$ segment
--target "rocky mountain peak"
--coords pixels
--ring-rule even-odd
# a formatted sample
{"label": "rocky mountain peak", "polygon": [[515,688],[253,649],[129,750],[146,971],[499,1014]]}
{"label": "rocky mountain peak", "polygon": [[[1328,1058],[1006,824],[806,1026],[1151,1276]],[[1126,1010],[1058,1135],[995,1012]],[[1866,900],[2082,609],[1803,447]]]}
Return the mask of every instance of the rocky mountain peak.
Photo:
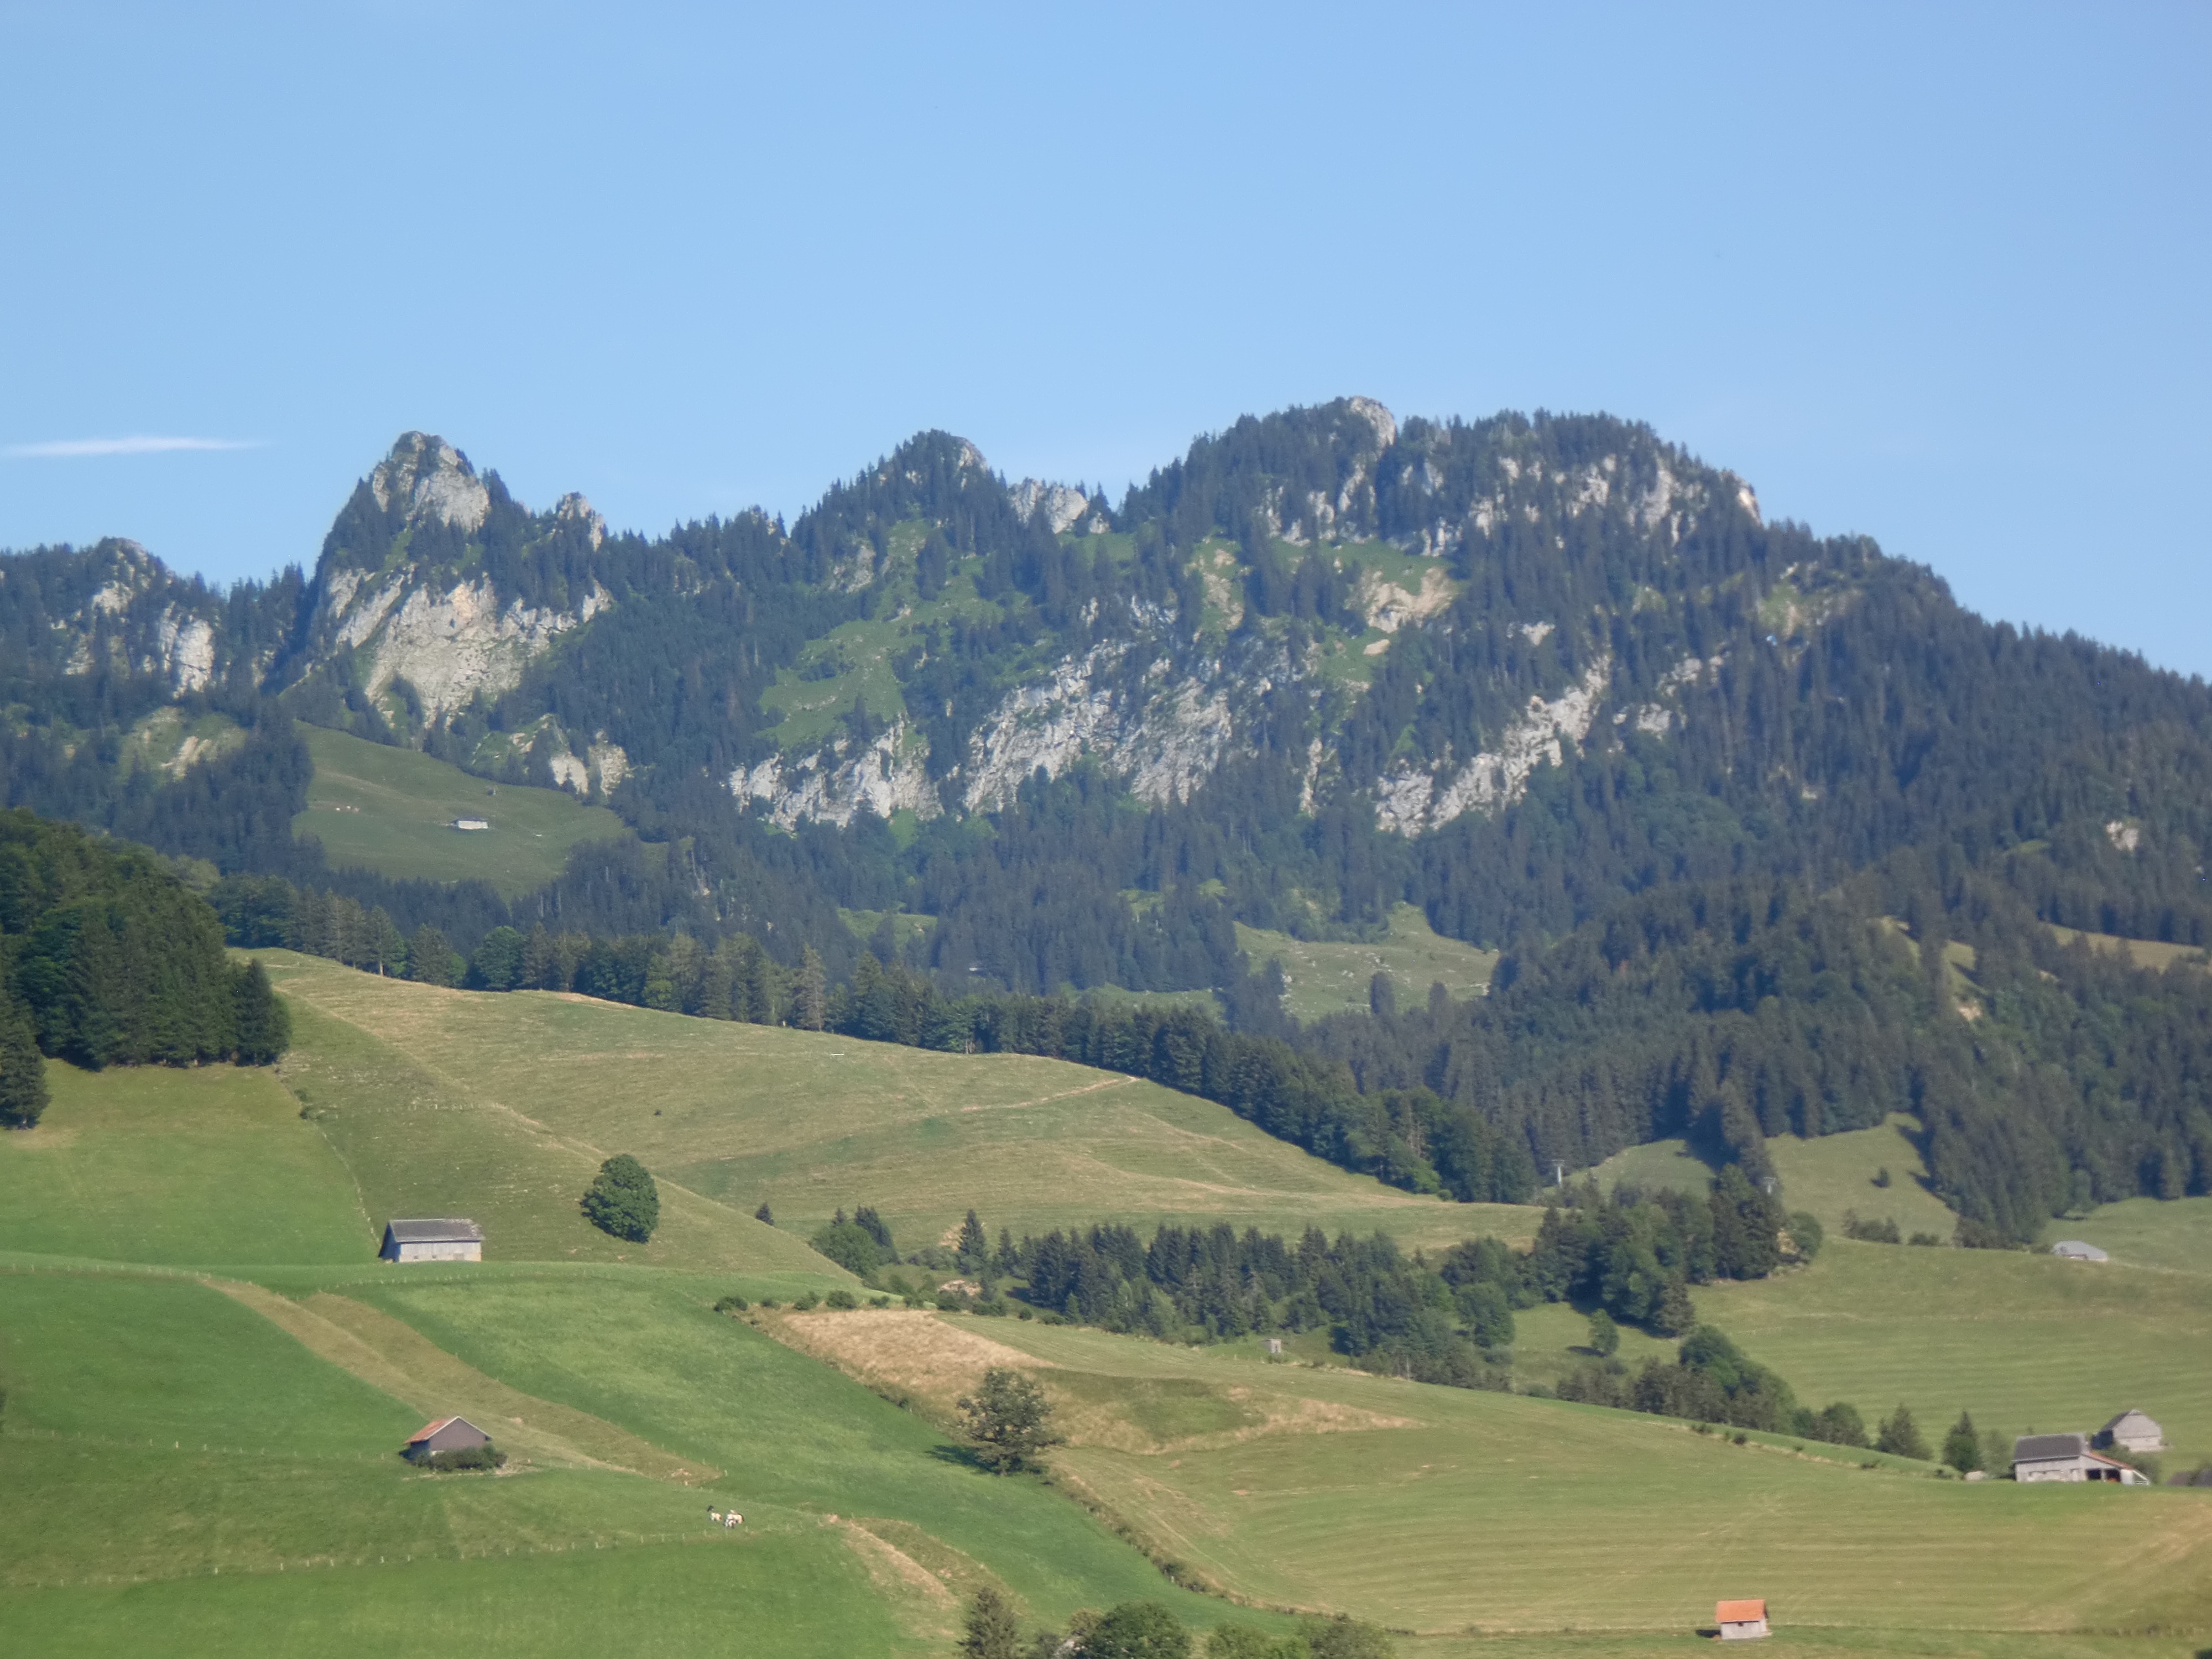
{"label": "rocky mountain peak", "polygon": [[586,526],[592,547],[596,550],[603,544],[605,535],[605,521],[581,493],[571,492],[560,498],[554,509],[554,518],[562,523],[580,522]]}
{"label": "rocky mountain peak", "polygon": [[465,454],[438,436],[411,430],[402,434],[370,476],[370,489],[380,507],[389,511],[397,501],[410,520],[430,518],[466,532],[480,528],[489,508],[489,494]]}
{"label": "rocky mountain peak", "polygon": [[1345,400],[1349,411],[1368,422],[1375,429],[1378,450],[1388,450],[1396,441],[1398,428],[1395,416],[1390,410],[1378,401],[1362,396],[1352,396]]}

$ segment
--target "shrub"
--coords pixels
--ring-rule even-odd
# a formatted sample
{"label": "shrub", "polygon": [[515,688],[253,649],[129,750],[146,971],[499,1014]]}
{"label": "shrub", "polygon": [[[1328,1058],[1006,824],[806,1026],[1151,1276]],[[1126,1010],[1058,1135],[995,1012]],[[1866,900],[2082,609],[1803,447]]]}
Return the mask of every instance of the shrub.
{"label": "shrub", "polygon": [[1923,1231],[1916,1231],[1911,1237],[1908,1242],[1910,1245],[1918,1247],[1939,1247],[1944,1243],[1937,1234]]}
{"label": "shrub", "polygon": [[1084,1638],[1081,1650],[1087,1659],[1188,1659],[1191,1650],[1189,1635],[1167,1607],[1156,1602],[1124,1602],[1109,1610]]}
{"label": "shrub", "polygon": [[859,1306],[856,1297],[848,1291],[841,1288],[831,1291],[825,1298],[825,1306],[833,1310],[854,1310]]}
{"label": "shrub", "polygon": [[1951,1468],[1963,1474],[1980,1469],[1983,1463],[1981,1441],[1968,1413],[1962,1411],[1960,1418],[1946,1436],[1942,1449],[1942,1461]]}
{"label": "shrub", "polygon": [[714,1311],[726,1315],[732,1315],[745,1312],[749,1305],[745,1297],[732,1294],[720,1298],[714,1305]]}
{"label": "shrub", "polygon": [[964,1311],[969,1304],[966,1297],[957,1291],[945,1291],[939,1292],[935,1297],[935,1306],[940,1310],[955,1312]]}
{"label": "shrub", "polygon": [[1602,1358],[1609,1358],[1617,1352],[1620,1340],[1618,1327],[1611,1316],[1602,1309],[1599,1309],[1589,1316],[1588,1345],[1593,1352]]}
{"label": "shrub", "polygon": [[820,1305],[821,1298],[816,1292],[809,1291],[792,1302],[793,1310],[799,1312],[810,1311]]}
{"label": "shrub", "polygon": [[2021,1250],[2028,1248],[2025,1243],[2010,1237],[1999,1228],[1968,1217],[1960,1216],[1956,1224],[1954,1242],[1959,1248],[1971,1249]]}
{"label": "shrub", "polygon": [[775,1224],[771,1207],[768,1202],[763,1201],[755,1212],[755,1218],[771,1227]]}
{"label": "shrub", "polygon": [[594,1224],[614,1237],[638,1243],[647,1243],[658,1224],[659,1208],[657,1187],[646,1168],[629,1154],[618,1154],[606,1160],[581,1201],[584,1212]]}
{"label": "shrub", "polygon": [[1797,1255],[1803,1261],[1810,1261],[1816,1257],[1824,1241],[1825,1231],[1819,1219],[1809,1212],[1796,1212],[1790,1216],[1789,1231]]}
{"label": "shrub", "polygon": [[489,1443],[483,1446],[424,1454],[410,1458],[418,1467],[433,1473],[459,1473],[495,1471],[507,1464],[507,1456]]}
{"label": "shrub", "polygon": [[866,1229],[843,1218],[842,1211],[836,1220],[817,1231],[809,1241],[812,1249],[858,1277],[866,1277],[884,1262],[875,1237]]}
{"label": "shrub", "polygon": [[1305,1652],[1314,1659],[1393,1659],[1395,1645],[1387,1632],[1382,1627],[1340,1614],[1331,1620],[1309,1616],[1299,1622]]}
{"label": "shrub", "polygon": [[888,1309],[891,1304],[891,1298],[888,1296],[878,1295],[870,1298],[868,1305],[872,1309]]}
{"label": "shrub", "polygon": [[1863,1220],[1855,1211],[1846,1212],[1844,1224],[1846,1237],[1857,1241],[1897,1244],[1903,1241],[1896,1223],[1892,1219]]}

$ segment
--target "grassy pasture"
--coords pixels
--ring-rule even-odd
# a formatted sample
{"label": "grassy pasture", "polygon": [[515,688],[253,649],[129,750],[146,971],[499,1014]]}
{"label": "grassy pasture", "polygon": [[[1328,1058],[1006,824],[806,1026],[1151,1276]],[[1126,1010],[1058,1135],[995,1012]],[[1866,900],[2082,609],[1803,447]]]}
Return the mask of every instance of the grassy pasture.
{"label": "grassy pasture", "polygon": [[2061,1239],[2081,1238],[2108,1251],[2116,1264],[2212,1276],[2212,1198],[2197,1197],[2168,1200],[2139,1198],[2102,1206],[2077,1218],[2053,1220],[2045,1226],[2042,1243],[2046,1246]]}
{"label": "grassy pasture", "polygon": [[[356,1171],[372,1212],[443,1213],[450,1205],[496,1224],[509,1258],[628,1259],[677,1265],[773,1266],[757,1253],[809,1233],[840,1206],[875,1204],[908,1249],[944,1237],[974,1205],[991,1226],[1035,1231],[1099,1219],[1228,1223],[1295,1232],[1307,1224],[1392,1232],[1411,1243],[1445,1243],[1485,1231],[1529,1236],[1532,1212],[1508,1206],[1462,1206],[1405,1194],[1334,1168],[1246,1124],[1223,1107],[1149,1083],[1053,1060],[1017,1055],[954,1055],[798,1030],[708,1021],[545,994],[451,993],[362,974],[314,959],[271,952],[265,960],[295,1009],[301,1045],[283,1068]],[[663,1236],[641,1251],[596,1235],[573,1212],[592,1165],[613,1150],[635,1153],[659,1177],[712,1201],[712,1222],[688,1223],[676,1197]],[[769,1201],[780,1229],[759,1229],[751,1211]]]}
{"label": "grassy pasture", "polygon": [[561,1400],[681,1455],[710,1462],[726,1472],[705,1493],[735,1504],[750,1517],[754,1507],[853,1520],[929,1554],[982,1564],[1038,1617],[1061,1620],[1077,1607],[1146,1595],[1170,1602],[1187,1620],[1212,1622],[1220,1609],[1166,1584],[1147,1562],[1077,1508],[1033,1481],[998,1480],[969,1466],[931,1425],[708,1306],[714,1283],[672,1274],[489,1279],[432,1285],[391,1279],[355,1292],[479,1370],[543,1397]]}
{"label": "grassy pasture", "polygon": [[375,1243],[345,1168],[270,1071],[228,1066],[114,1068],[94,1073],[52,1060],[46,1066],[53,1102],[37,1129],[0,1134],[0,1249],[152,1263],[343,1262],[374,1254]]}
{"label": "grassy pasture", "polygon": [[1816,1404],[1842,1398],[1858,1406],[1870,1420],[1904,1401],[1932,1440],[1966,1408],[1979,1425],[2013,1433],[2094,1429],[2128,1406],[2144,1408],[2166,1428],[2171,1469],[2212,1455],[2212,1288],[2202,1276],[2125,1266],[2080,1264],[2024,1252],[1922,1249],[1832,1240],[1814,1263],[1764,1281],[1710,1286],[1692,1292],[1698,1310]]}
{"label": "grassy pasture", "polygon": [[[434,1046],[422,1061],[296,994],[297,965],[313,959],[266,959],[295,1010],[295,1047],[282,1063],[281,1074],[351,1173],[374,1225],[394,1215],[468,1215],[484,1226],[491,1259],[613,1261],[846,1277],[796,1239],[685,1189],[662,1173],[662,1226],[645,1246],[617,1240],[590,1225],[577,1206],[599,1164],[614,1152],[639,1150],[624,1143],[605,1145],[567,1133],[439,1070]],[[364,982],[450,998],[468,995],[349,974]],[[373,1255],[377,1240],[370,1238],[361,1255]],[[533,1105],[526,1091],[513,1097]],[[333,975],[349,971],[317,963]]]}
{"label": "grassy pasture", "polygon": [[[583,842],[617,839],[630,833],[617,816],[605,807],[583,805],[565,791],[503,784],[495,787],[420,751],[374,744],[349,734],[302,724],[299,726],[314,762],[307,810],[293,821],[295,836],[318,838],[332,866],[367,868],[393,878],[441,881],[483,879],[510,898],[542,886],[560,874],[571,848]],[[483,833],[458,831],[449,826],[461,817],[484,817],[492,827]]]}
{"label": "grassy pasture", "polygon": [[1377,972],[1389,974],[1401,1004],[1425,1003],[1432,983],[1442,982],[1454,997],[1463,1000],[1486,993],[1499,955],[1434,933],[1419,907],[1401,903],[1392,908],[1386,939],[1374,944],[1302,941],[1283,933],[1237,925],[1238,942],[1256,969],[1270,960],[1281,961],[1286,982],[1285,1007],[1296,1018],[1310,1021],[1334,1012],[1369,1008],[1370,981]]}
{"label": "grassy pasture", "polygon": [[232,1574],[210,1578],[0,1594],[0,1613],[21,1650],[58,1658],[146,1652],[149,1632],[160,1632],[159,1651],[175,1659],[226,1659],[239,1653],[283,1654],[301,1659],[416,1659],[433,1640],[438,1650],[518,1659],[618,1653],[641,1659],[685,1659],[728,1650],[739,1635],[747,1659],[843,1659],[862,1654],[898,1659],[945,1651],[932,1632],[916,1632],[837,1528],[798,1522],[769,1532],[748,1520],[748,1537],[641,1546],[619,1540],[562,1545],[514,1556],[416,1559],[347,1569]]}
{"label": "grassy pasture", "polygon": [[[1840,1235],[1845,1213],[1855,1211],[1864,1220],[1893,1219],[1907,1237],[1917,1231],[1931,1232],[1949,1243],[1958,1218],[1927,1187],[1924,1164],[1910,1134],[1917,1127],[1912,1118],[1899,1113],[1877,1127],[1806,1139],[1792,1135],[1771,1139],[1766,1144],[1788,1208],[1814,1212],[1831,1236]],[[1595,1172],[1606,1191],[1626,1179],[1647,1188],[1700,1193],[1710,1187],[1714,1171],[1678,1137],[1629,1148],[1605,1161]],[[1876,1187],[1875,1178],[1885,1167],[1892,1176],[1888,1187]]]}
{"label": "grassy pasture", "polygon": [[[1341,1610],[1441,1634],[1480,1630],[1690,1632],[1723,1595],[1763,1593],[1808,1625],[1978,1631],[2191,1625],[2212,1618],[2212,1500],[2193,1491],[2112,1492],[1940,1481],[1898,1464],[1863,1470],[1851,1456],[1800,1455],[1774,1436],[1739,1447],[1662,1419],[1553,1401],[1431,1388],[1332,1370],[1267,1364],[1224,1349],[1180,1349],[1068,1327],[926,1316],[969,1340],[1030,1353],[1048,1390],[1063,1401],[1073,1443],[1054,1457],[1067,1476],[1143,1529],[1157,1547],[1245,1596]],[[812,1344],[865,1349],[864,1367],[882,1382],[898,1381],[897,1341],[867,1340],[866,1327],[915,1331],[912,1383],[933,1400],[960,1383],[957,1350],[896,1315],[811,1316]]]}

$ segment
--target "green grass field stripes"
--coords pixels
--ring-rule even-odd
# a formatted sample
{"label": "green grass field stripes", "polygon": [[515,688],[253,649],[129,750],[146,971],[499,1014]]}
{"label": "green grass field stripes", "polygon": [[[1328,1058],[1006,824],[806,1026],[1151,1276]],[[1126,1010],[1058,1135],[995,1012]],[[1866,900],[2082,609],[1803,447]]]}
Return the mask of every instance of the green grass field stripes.
{"label": "green grass field stripes", "polygon": [[53,1102],[36,1130],[0,1134],[0,1248],[58,1256],[101,1257],[149,1264],[335,1263],[360,1259],[375,1248],[346,1169],[270,1072],[227,1066],[116,1068],[95,1074],[52,1060],[46,1067]]}
{"label": "green grass field stripes", "polygon": [[1283,1391],[1369,1414],[1369,1425],[1316,1415],[1313,1427],[1173,1446],[1171,1457],[1079,1443],[1060,1456],[1106,1504],[1138,1516],[1163,1547],[1249,1596],[1334,1607],[1424,1630],[1687,1628],[1724,1595],[1763,1594],[1809,1624],[2050,1628],[2197,1625],[2212,1615],[2212,1496],[2191,1490],[2126,1492],[1943,1481],[1893,1467],[1862,1470],[1850,1454],[1763,1436],[1741,1447],[1662,1419],[1516,1396],[1432,1389],[1382,1378],[1267,1365],[1211,1350],[1178,1350],[1085,1331],[961,1321],[1053,1361],[1101,1376],[1200,1378],[1233,1401]]}
{"label": "green grass field stripes", "polygon": [[2212,1455],[2212,1284],[2201,1277],[2109,1264],[2077,1264],[2030,1253],[1942,1249],[1836,1242],[1809,1267],[1772,1280],[1708,1287],[1694,1293],[1698,1310],[1817,1404],[1840,1398],[1883,1413],[1904,1401],[1932,1437],[1967,1409],[1979,1425],[2010,1433],[2094,1430],[2126,1407],[2142,1407],[2166,1427],[2172,1468]]}
{"label": "green grass field stripes", "polygon": [[713,1314],[700,1290],[666,1275],[562,1285],[514,1279],[424,1287],[398,1281],[359,1295],[409,1322],[443,1348],[514,1385],[589,1412],[672,1450],[714,1462],[727,1472],[714,1491],[742,1509],[763,1502],[805,1512],[902,1520],[988,1566],[1041,1617],[1062,1619],[1074,1608],[1145,1595],[1175,1602],[1185,1618],[1212,1620],[1220,1609],[1168,1585],[1146,1559],[1048,1488],[1027,1480],[1003,1480],[973,1469],[930,1425],[737,1322]]}
{"label": "green grass field stripes", "polygon": [[[368,869],[392,878],[441,881],[482,878],[511,898],[545,884],[561,873],[571,848],[585,842],[618,839],[631,833],[617,815],[603,806],[586,806],[562,790],[491,784],[415,750],[383,745],[325,728],[299,726],[314,763],[307,810],[294,819],[294,835],[319,839],[332,866]],[[460,817],[484,817],[491,827],[483,831],[461,831],[451,827]]]}
{"label": "green grass field stripes", "polygon": [[[323,1121],[358,1174],[460,1194],[483,1188],[532,1254],[561,1260],[634,1252],[580,1239],[546,1205],[580,1166],[558,1147],[570,1144],[633,1152],[652,1169],[749,1217],[766,1200],[784,1227],[805,1235],[842,1206],[876,1205],[906,1249],[936,1241],[974,1205],[992,1225],[1039,1231],[1091,1220],[1226,1222],[1275,1231],[1386,1229],[1414,1243],[1446,1243],[1486,1227],[1473,1210],[1402,1193],[1325,1164],[1197,1097],[1066,1062],[1020,1055],[957,1055],[780,1028],[709,1021],[538,993],[469,994],[404,984],[287,953],[270,953],[269,968],[298,1012],[299,1047],[283,1070],[318,1110],[339,1086],[358,1107]],[[389,1149],[372,1149],[369,1135],[392,1137]]]}
{"label": "green grass field stripes", "polygon": [[0,1593],[0,1617],[18,1651],[61,1659],[158,1650],[167,1659],[223,1659],[245,1652],[305,1659],[410,1659],[429,1650],[519,1659],[589,1659],[615,1652],[641,1659],[686,1659],[736,1650],[753,1659],[846,1659],[859,1654],[896,1659],[944,1652],[942,1638],[904,1628],[861,1560],[833,1528],[797,1523],[784,1529],[641,1546],[631,1536],[538,1546],[512,1555],[489,1547],[456,1559],[424,1555],[338,1569],[307,1566],[163,1583]]}

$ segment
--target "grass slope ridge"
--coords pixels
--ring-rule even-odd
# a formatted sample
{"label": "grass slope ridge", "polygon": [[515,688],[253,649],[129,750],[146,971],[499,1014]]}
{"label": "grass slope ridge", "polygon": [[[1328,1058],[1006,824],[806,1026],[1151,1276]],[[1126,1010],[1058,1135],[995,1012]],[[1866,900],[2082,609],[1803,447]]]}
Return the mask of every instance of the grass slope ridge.
{"label": "grass slope ridge", "polygon": [[[1337,1169],[1255,1128],[1223,1107],[1141,1080],[1033,1055],[956,1055],[782,1028],[706,1020],[549,994],[449,992],[360,974],[315,958],[272,952],[269,969],[295,1011],[296,1048],[284,1071],[378,1205],[460,1206],[491,1227],[495,1255],[769,1266],[708,1255],[683,1218],[685,1199],[709,1200],[720,1250],[745,1230],[801,1248],[750,1218],[765,1200],[785,1228],[807,1233],[839,1207],[873,1204],[907,1249],[938,1241],[973,1206],[1016,1234],[1096,1219],[1218,1221],[1272,1231],[1385,1229],[1413,1243],[1452,1241],[1501,1212],[1521,1231],[1518,1212],[1413,1196]],[[669,1214],[652,1246],[625,1248],[569,1221],[597,1159],[618,1150],[639,1157],[663,1183]]]}

